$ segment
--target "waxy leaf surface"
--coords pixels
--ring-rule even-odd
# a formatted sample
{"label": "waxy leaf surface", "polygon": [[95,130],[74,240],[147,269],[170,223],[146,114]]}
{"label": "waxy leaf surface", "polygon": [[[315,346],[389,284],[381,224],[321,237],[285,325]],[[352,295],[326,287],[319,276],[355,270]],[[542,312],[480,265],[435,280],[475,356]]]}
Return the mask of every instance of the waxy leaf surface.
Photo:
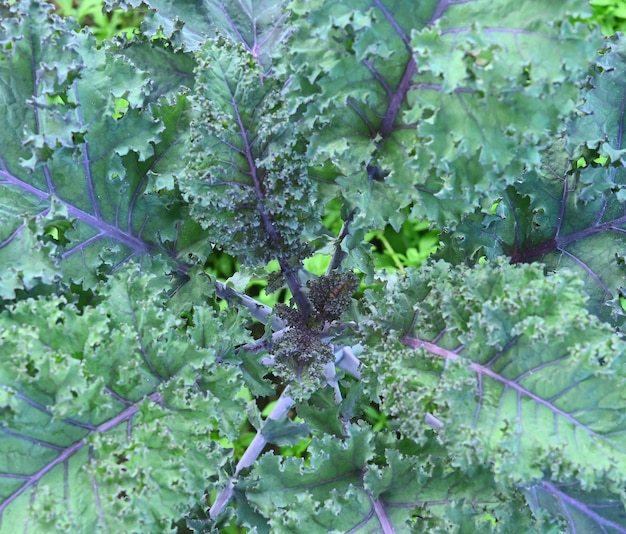
{"label": "waxy leaf surface", "polygon": [[309,158],[327,172],[332,165],[346,197],[357,207],[356,224],[382,227],[388,222],[397,230],[407,214],[401,209],[413,204],[412,215],[436,222],[443,228],[453,227],[456,219],[478,207],[488,208],[491,198],[519,178],[525,168],[538,167],[540,151],[563,126],[564,119],[573,109],[579,81],[588,68],[588,59],[601,44],[598,34],[581,25],[551,21],[585,13],[585,2],[523,2],[460,1],[394,2],[364,0],[349,3],[335,1],[295,2],[291,8],[300,15],[290,63],[294,72],[292,105],[302,114],[303,127],[310,127]]}
{"label": "waxy leaf surface", "polygon": [[[578,272],[585,281],[584,289],[589,296],[588,308],[599,317],[620,326],[625,319],[620,301],[625,285],[626,272],[623,252],[626,234],[625,179],[623,151],[625,121],[624,112],[626,83],[621,75],[626,65],[623,39],[614,38],[597,64],[594,75],[590,80],[590,88],[583,93],[585,104],[580,107],[580,114],[570,122],[566,139],[556,139],[551,147],[543,152],[541,167],[526,173],[500,196],[491,197],[495,204],[491,214],[485,215],[477,212],[466,217],[455,233],[443,237],[444,242],[452,244],[441,255],[455,262],[462,256],[475,260],[482,255],[492,258],[502,255],[509,256],[514,263],[542,261],[551,272],[566,268]],[[581,155],[585,160],[584,167],[576,168]]]}
{"label": "waxy leaf surface", "polygon": [[[438,438],[448,444],[451,463],[466,470],[475,465],[491,466],[497,479],[530,484],[548,475],[555,481],[568,484],[575,480],[592,491],[604,487],[618,488],[626,468],[626,411],[624,407],[625,374],[623,368],[626,346],[623,340],[587,310],[581,279],[566,270],[546,277],[539,265],[480,264],[472,268],[453,268],[441,261],[427,268],[387,281],[387,321],[380,325],[392,335],[379,349],[376,362],[378,378],[385,387],[384,410],[398,416],[412,410],[422,417],[400,419],[400,428],[415,439],[421,440],[430,432],[424,418],[428,412],[442,423]],[[614,521],[615,507],[606,508],[610,522]],[[558,307],[554,305],[554,295],[559,295]],[[596,520],[588,513],[585,521]],[[396,336],[397,345],[389,345]]]}
{"label": "waxy leaf surface", "polygon": [[[49,283],[59,278],[83,282],[88,287],[97,280],[97,273],[111,271],[127,261],[159,253],[176,259],[179,222],[185,219],[185,210],[174,194],[146,195],[146,188],[163,172],[162,182],[172,173],[172,161],[179,161],[186,121],[184,99],[145,109],[151,88],[149,76],[124,58],[97,47],[94,38],[86,30],[76,34],[70,22],[62,21],[49,13],[50,6],[34,2],[12,5],[12,16],[2,19],[0,29],[4,48],[0,53],[1,98],[5,103],[0,111],[1,120],[6,126],[0,133],[0,259],[7,267],[0,275],[0,295],[5,298],[13,298],[16,290],[31,288],[40,282]],[[128,104],[126,108],[115,108],[120,97]]]}
{"label": "waxy leaf surface", "polygon": [[219,353],[248,338],[236,322],[224,326],[208,309],[193,310],[196,326],[188,328],[166,308],[168,280],[141,273],[136,265],[130,265],[111,279],[98,295],[98,304],[81,310],[59,297],[22,301],[0,313],[0,474],[0,530],[4,532],[19,525],[25,532],[78,532],[135,531],[142,524],[164,531],[170,527],[172,518],[181,515],[199,500],[211,480],[217,481],[220,469],[229,455],[213,440],[214,434],[231,441],[244,418],[243,403],[234,399],[240,388],[238,368],[214,365]]}

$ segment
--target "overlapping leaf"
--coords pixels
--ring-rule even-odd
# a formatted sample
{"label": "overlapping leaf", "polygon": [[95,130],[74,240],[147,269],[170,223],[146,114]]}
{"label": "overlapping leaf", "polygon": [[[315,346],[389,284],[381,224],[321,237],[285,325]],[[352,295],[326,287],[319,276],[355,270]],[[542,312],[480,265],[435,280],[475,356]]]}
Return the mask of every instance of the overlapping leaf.
{"label": "overlapping leaf", "polygon": [[[350,428],[350,437],[343,439],[329,436],[313,440],[308,450],[310,454],[307,465],[296,459],[281,460],[266,454],[251,473],[251,478],[240,483],[239,487],[246,490],[247,504],[262,514],[248,525],[258,527],[260,532],[296,532],[304,529],[312,533],[343,532],[417,532],[449,532],[454,520],[459,527],[459,532],[490,531],[486,510],[496,513],[498,506],[507,508],[508,516],[502,519],[502,525],[514,529],[521,524],[530,525],[530,517],[512,510],[499,496],[487,470],[475,469],[471,483],[445,466],[447,462],[438,455],[442,452],[434,442],[422,447],[418,458],[403,455],[397,448],[395,440],[389,439],[386,444],[382,435],[377,443],[370,431],[354,426]],[[407,469],[407,462],[414,464],[415,468]]]}
{"label": "overlapping leaf", "polygon": [[199,501],[211,479],[215,480],[227,456],[214,442],[215,421],[220,420],[218,435],[232,441],[245,414],[242,405],[233,399],[240,388],[238,368],[214,365],[219,352],[247,339],[238,322],[226,326],[207,309],[193,309],[194,326],[188,328],[165,308],[167,279],[141,274],[135,265],[117,274],[97,295],[97,306],[78,309],[60,297],[21,301],[0,314],[0,488],[0,530],[4,532],[18,525],[29,532],[166,531],[173,520]]}
{"label": "overlapping leaf", "polygon": [[549,133],[558,131],[577,94],[577,84],[600,41],[588,28],[561,22],[570,13],[586,10],[585,2],[524,2],[523,6],[507,0],[466,2],[431,1],[418,3],[362,0],[358,2],[295,2],[291,8],[303,17],[292,50],[294,99],[312,133],[309,155],[316,164],[333,164],[344,189],[362,211],[355,219],[381,226],[390,221],[397,229],[403,218],[399,210],[417,200],[414,214],[450,228],[462,214],[486,203],[485,196],[517,180],[524,166],[537,166],[540,150],[549,140]]}
{"label": "overlapping leaf", "polygon": [[[39,0],[0,4],[0,118],[6,126],[0,136],[0,297],[21,298],[39,282],[100,283],[93,293],[26,299],[0,307],[0,531],[23,525],[29,532],[164,531],[199,502],[189,527],[216,528],[203,509],[206,489],[224,503],[231,497],[237,522],[262,532],[303,531],[519,532],[555,530],[545,513],[566,516],[571,529],[623,531],[622,485],[625,476],[623,341],[595,316],[622,285],[622,115],[622,43],[612,41],[569,138],[570,158],[553,142],[577,96],[577,85],[598,45],[596,34],[567,20],[585,15],[586,2],[422,1],[292,2],[284,13],[284,2],[155,2],[149,2],[143,36],[98,48],[91,35],[53,17]],[[272,392],[256,354],[241,355],[232,349],[248,339],[239,316],[189,304],[212,295],[201,269],[182,264],[205,259],[213,242],[254,264],[277,258],[302,311],[308,300],[295,275],[297,263],[308,253],[326,197],[325,182],[339,182],[352,223],[345,241],[358,246],[364,231],[390,223],[397,229],[409,212],[458,231],[454,262],[505,255],[519,263],[542,258],[553,271],[567,265],[584,274],[596,300],[587,301],[578,274],[562,272],[546,277],[541,266],[514,267],[490,261],[471,270],[442,263],[383,281],[384,289],[368,293],[369,312],[349,325],[366,333],[368,365],[344,402],[336,404],[343,387],[322,392],[297,409],[306,424],[271,420],[259,431],[265,442],[293,444],[314,433],[306,461],[266,455],[249,471],[234,470],[216,442],[233,442],[245,413],[235,397],[244,382],[256,396]],[[166,266],[156,255],[175,257],[179,279],[193,278],[166,306]],[[381,402],[393,431],[373,432],[362,411],[373,399]],[[569,160],[581,155],[591,164],[575,175]],[[598,155],[610,158],[609,169],[590,163]],[[179,189],[191,205],[192,219],[179,198]],[[294,37],[278,54],[293,23]],[[142,257],[142,269],[123,264]]]}
{"label": "overlapping leaf", "polygon": [[[154,115],[143,107],[150,92],[149,76],[120,56],[115,56],[98,47],[89,32],[76,33],[69,22],[63,22],[48,13],[49,7],[38,2],[13,4],[11,15],[2,20],[0,75],[3,104],[0,114],[4,127],[0,133],[0,258],[9,268],[0,275],[2,297],[13,298],[16,289],[31,287],[40,281],[49,282],[59,275],[92,283],[98,270],[106,271],[131,258],[139,258],[162,247],[165,241],[172,257],[176,255],[177,222],[185,217],[174,195],[144,195],[148,182],[163,173],[172,175],[172,161],[180,162],[180,137],[185,135],[185,100],[153,107]],[[128,101],[128,109],[117,114],[116,101],[118,97]]]}
{"label": "overlapping leaf", "polygon": [[151,0],[147,2],[134,0],[108,1],[109,6],[118,6],[135,8],[149,6],[151,10],[147,15],[143,28],[144,33],[149,36],[165,36],[174,46],[182,48],[187,51],[196,51],[207,38],[214,38],[217,32],[244,46],[247,51],[261,63],[267,66],[271,63],[270,57],[277,43],[284,39],[288,30],[285,25],[287,15],[284,10],[285,0],[248,0],[241,2],[214,0],[192,3],[182,0]]}
{"label": "overlapping leaf", "polygon": [[138,36],[129,42],[124,42],[114,50],[118,53],[128,57],[137,68],[150,74],[150,93],[146,98],[145,102],[158,102],[160,98],[164,96],[171,99],[181,92],[181,86],[192,90],[195,82],[194,70],[195,66],[195,58],[191,52],[173,51],[169,43],[162,39],[147,40],[145,36]]}
{"label": "overlapping leaf", "polygon": [[[540,170],[527,172],[501,196],[491,197],[498,204],[491,215],[476,214],[466,217],[456,234],[442,237],[451,245],[442,253],[447,259],[458,261],[461,255],[475,259],[482,254],[491,257],[506,255],[514,262],[543,261],[549,270],[567,268],[578,271],[585,281],[585,290],[590,297],[589,309],[598,316],[615,324],[623,324],[624,315],[619,298],[626,283],[623,253],[626,231],[625,204],[625,174],[623,165],[624,97],[625,83],[621,74],[626,66],[623,39],[615,38],[599,61],[597,72],[591,81],[591,88],[584,93],[585,103],[581,108],[581,115],[570,123],[565,141],[569,146],[569,154],[565,151],[564,140],[556,139],[549,150],[544,152]],[[584,168],[575,169],[578,158],[584,155],[588,161]],[[610,159],[604,166],[594,161],[598,156]]]}
{"label": "overlapping leaf", "polygon": [[[439,438],[447,442],[452,464],[466,469],[474,465],[491,465],[498,480],[529,484],[549,474],[554,481],[578,480],[585,488],[594,489],[610,481],[606,487],[618,488],[626,472],[626,411],[623,397],[626,378],[623,368],[626,346],[610,327],[587,312],[580,281],[574,274],[565,272],[545,277],[540,265],[520,266],[481,264],[472,269],[455,269],[441,262],[389,285],[387,320],[381,327],[392,332],[387,345],[381,346],[377,369],[386,393],[384,409],[401,417],[399,426],[410,436],[420,439],[428,432],[423,419],[429,411],[443,423]],[[404,418],[409,409],[422,414],[418,418]],[[399,337],[407,350],[388,343]]]}

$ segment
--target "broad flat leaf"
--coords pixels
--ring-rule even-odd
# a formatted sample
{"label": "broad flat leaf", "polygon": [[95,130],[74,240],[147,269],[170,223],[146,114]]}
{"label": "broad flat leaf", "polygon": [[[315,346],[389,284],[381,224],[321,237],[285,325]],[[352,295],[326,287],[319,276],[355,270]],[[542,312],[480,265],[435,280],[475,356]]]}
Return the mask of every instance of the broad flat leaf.
{"label": "broad flat leaf", "polygon": [[[464,469],[477,465],[491,466],[497,479],[509,483],[530,484],[548,474],[555,483],[576,479],[588,490],[619,487],[626,474],[626,410],[624,400],[626,344],[611,328],[586,311],[580,278],[564,270],[546,277],[540,265],[481,264],[471,268],[454,268],[441,261],[427,268],[389,279],[385,300],[377,303],[387,320],[377,328],[389,334],[388,343],[381,344],[374,363],[385,394],[382,410],[398,417],[401,431],[419,441],[429,434],[423,418],[430,412],[444,424],[437,434],[448,449],[451,463]],[[403,417],[408,412],[421,414],[414,418]]]}
{"label": "broad flat leaf", "polygon": [[182,48],[187,51],[196,51],[206,39],[214,38],[216,33],[226,36],[234,42],[240,43],[261,63],[267,66],[276,45],[285,38],[287,31],[285,27],[287,16],[284,10],[285,0],[246,0],[237,2],[214,0],[199,2],[191,2],[184,0],[150,0],[146,1],[128,0],[105,1],[109,8],[120,6],[125,8],[150,7],[150,11],[147,15],[142,29],[147,36],[164,35],[174,46]]}
{"label": "broad flat leaf", "polygon": [[[40,281],[47,283],[60,276],[90,285],[96,281],[98,272],[105,272],[129,260],[167,249],[169,256],[177,256],[178,222],[185,218],[185,212],[175,194],[144,195],[150,181],[171,182],[174,162],[180,165],[186,121],[186,101],[181,98],[145,109],[151,88],[149,75],[122,57],[108,53],[106,47],[98,48],[90,32],[74,32],[70,22],[63,21],[48,13],[50,7],[35,1],[16,3],[0,23],[0,80],[0,94],[4,104],[0,110],[0,120],[5,125],[0,134],[0,259],[8,268],[0,274],[0,296],[13,299],[16,289],[29,289]],[[117,115],[116,98],[125,98],[129,107],[121,117]]]}
{"label": "broad flat leaf", "polygon": [[426,2],[366,0],[352,2],[320,1],[291,3],[300,29],[291,43],[292,105],[302,114],[303,128],[310,128],[309,156],[315,165],[333,165],[345,195],[359,208],[354,224],[381,227],[390,222],[397,231],[406,216],[401,210],[415,202],[414,216],[437,222],[442,227],[452,227],[461,215],[479,207],[488,208],[487,198],[518,179],[525,165],[534,169],[539,163],[539,152],[562,127],[564,118],[573,108],[581,78],[594,51],[601,46],[600,35],[581,25],[573,27],[563,20],[567,15],[589,11],[585,1],[544,2],[537,0],[520,4],[509,0],[464,2],[430,1]]}
{"label": "broad flat leaf", "polygon": [[111,278],[106,288],[100,288],[98,305],[80,310],[58,297],[18,302],[0,314],[0,475],[0,531],[19,526],[34,532],[167,531],[173,519],[185,513],[199,500],[228,457],[217,445],[212,433],[233,441],[244,418],[241,401],[233,400],[240,387],[237,368],[216,365],[217,348],[247,340],[240,325],[228,328],[206,309],[194,310],[196,325],[185,330],[182,323],[166,309],[167,279],[141,274],[136,266],[130,266]]}

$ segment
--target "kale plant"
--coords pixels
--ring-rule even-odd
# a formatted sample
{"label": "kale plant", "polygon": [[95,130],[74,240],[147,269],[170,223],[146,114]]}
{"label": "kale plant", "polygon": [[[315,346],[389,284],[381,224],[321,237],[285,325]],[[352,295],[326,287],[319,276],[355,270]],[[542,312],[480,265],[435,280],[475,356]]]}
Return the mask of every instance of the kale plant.
{"label": "kale plant", "polygon": [[[101,42],[41,0],[1,1],[0,10],[0,532],[233,532],[503,532],[626,533],[626,344],[622,333],[626,259],[625,41],[620,35],[607,39],[586,24],[591,10],[585,1],[505,0],[251,0],[247,2],[147,0],[109,1],[107,9],[138,10],[146,16],[138,33]],[[407,220],[424,220],[441,230],[439,251],[424,266],[391,272],[375,269],[366,233],[387,228],[398,231]],[[246,293],[247,280],[262,277],[290,298],[272,309]],[[240,272],[221,282],[206,269],[217,249],[238,259]],[[322,223],[330,203],[341,206],[342,227],[337,232]],[[319,277],[305,268],[310,257],[324,257],[329,269]],[[247,422],[258,430],[245,452],[236,445]],[[284,446],[309,443],[302,457],[286,456]],[[376,427],[367,415],[374,405],[389,417]],[[276,401],[268,417],[260,411],[270,398]]]}

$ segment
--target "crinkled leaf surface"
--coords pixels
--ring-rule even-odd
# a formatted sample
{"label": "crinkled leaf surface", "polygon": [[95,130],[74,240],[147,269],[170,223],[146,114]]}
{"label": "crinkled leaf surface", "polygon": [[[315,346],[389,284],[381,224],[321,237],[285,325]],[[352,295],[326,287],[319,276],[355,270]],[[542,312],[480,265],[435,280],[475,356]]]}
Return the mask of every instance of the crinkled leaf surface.
{"label": "crinkled leaf surface", "polygon": [[[154,105],[152,114],[144,106],[151,89],[149,75],[121,56],[108,53],[106,47],[97,48],[94,38],[87,32],[75,33],[70,24],[48,13],[49,7],[33,2],[13,5],[11,15],[2,20],[0,72],[3,105],[0,114],[4,127],[0,133],[0,259],[8,268],[0,274],[2,297],[13,298],[16,289],[30,288],[40,281],[48,282],[61,275],[92,284],[97,271],[107,271],[128,260],[161,250],[172,256],[177,255],[178,222],[186,216],[174,194],[144,195],[148,183],[166,169],[161,180],[171,179],[173,161],[180,162],[180,138],[185,135],[185,100],[181,98],[170,104]],[[130,104],[123,116],[116,118],[115,100],[121,96]]]}
{"label": "crinkled leaf surface", "polygon": [[543,482],[529,488],[526,492],[530,504],[533,510],[540,513],[541,509],[547,510],[555,516],[560,516],[565,519],[569,532],[595,532],[618,533],[626,532],[626,516],[623,503],[612,494],[603,491],[587,492],[581,490],[578,484],[556,484],[548,482]]}
{"label": "crinkled leaf surface", "polygon": [[503,189],[518,178],[525,166],[537,166],[540,149],[548,144],[550,132],[558,132],[577,95],[578,83],[588,66],[588,59],[601,44],[598,34],[581,25],[574,27],[563,21],[566,15],[587,11],[586,1],[549,3],[534,1],[520,3],[509,0],[462,2],[442,0],[425,2],[365,0],[349,3],[336,1],[296,2],[291,6],[302,18],[296,22],[300,28],[291,50],[293,100],[312,134],[308,153],[314,164],[334,166],[346,196],[360,209],[355,221],[380,226],[390,222],[397,230],[406,215],[400,210],[415,201],[414,214],[448,227],[463,214],[486,202],[485,194]]}
{"label": "crinkled leaf surface", "polygon": [[[615,495],[626,472],[624,387],[626,379],[623,363],[626,352],[624,341],[585,309],[586,299],[579,280],[571,271],[545,276],[540,265],[481,264],[472,269],[454,268],[442,262],[387,283],[388,293],[378,304],[388,319],[380,327],[391,334],[388,343],[380,346],[376,366],[385,391],[384,411],[398,416],[401,430],[419,440],[427,433],[423,418],[428,411],[444,423],[438,435],[448,446],[452,464],[464,468],[481,464],[492,467],[497,479],[527,484],[549,475],[554,481],[569,482],[576,478],[585,489],[610,488]],[[423,415],[414,419],[401,416],[411,410]],[[555,307],[554,295],[560,299]]]}
{"label": "crinkled leaf surface", "polygon": [[192,90],[195,82],[194,72],[195,59],[192,53],[180,51],[173,51],[170,44],[161,39],[147,40],[143,35],[127,43],[125,42],[115,51],[129,58],[137,68],[150,73],[150,94],[146,97],[146,102],[156,102],[163,96],[170,97],[180,92],[182,86]]}
{"label": "crinkled leaf surface", "polygon": [[[273,455],[265,455],[252,472],[250,478],[237,487],[245,489],[248,502],[269,521],[269,532],[298,532],[304,529],[308,532],[324,534],[330,532],[390,532],[392,527],[397,532],[448,532],[451,524],[445,521],[457,521],[461,532],[486,531],[485,512],[499,500],[492,479],[486,470],[473,470],[471,482],[445,466],[446,462],[437,455],[442,452],[434,442],[424,446],[418,459],[411,459],[412,464],[419,467],[407,468],[409,458],[393,447],[389,447],[381,435],[376,443],[373,433],[353,425],[349,430],[350,436],[344,439],[329,436],[313,440],[308,450],[310,455],[306,465],[296,459],[281,460]],[[531,522],[530,518],[510,509],[504,523],[510,526]]]}
{"label": "crinkled leaf surface", "polygon": [[[584,104],[579,108],[582,114],[568,125],[568,140],[571,147],[580,149],[581,145],[589,149],[596,149],[600,155],[609,158],[611,162],[619,162],[624,163],[624,141],[623,137],[624,119],[623,109],[624,103],[623,89],[624,81],[620,75],[626,62],[626,43],[622,35],[618,34],[610,39],[602,53],[595,62],[596,73],[591,82],[591,86],[584,94]],[[605,187],[607,182],[601,182]]]}
{"label": "crinkled leaf surface", "polygon": [[211,437],[219,419],[219,435],[232,441],[245,414],[240,403],[233,399],[240,387],[237,368],[214,365],[219,352],[247,339],[238,322],[228,327],[206,308],[194,310],[195,326],[188,328],[166,308],[167,279],[141,274],[137,266],[129,266],[100,288],[98,305],[79,310],[59,297],[18,302],[0,314],[0,459],[0,530],[21,526],[25,532],[65,532],[138,531],[143,523],[148,530],[167,531],[172,520],[200,500],[207,485],[216,478],[227,456]]}
{"label": "crinkled leaf surface", "polygon": [[[8,300],[0,308],[0,530],[37,532],[158,531],[187,526],[210,532],[225,525],[235,513],[237,523],[264,532],[523,532],[559,532],[559,514],[573,531],[624,532],[623,483],[625,476],[623,339],[595,316],[623,275],[606,267],[619,247],[621,198],[621,43],[613,40],[598,61],[576,122],[567,123],[590,59],[602,45],[593,31],[567,20],[586,15],[587,2],[437,1],[294,1],[285,12],[283,2],[158,2],[141,3],[148,12],[141,35],[98,47],[90,34],[56,18],[39,1],[3,2],[0,21],[0,172],[0,296]],[[212,243],[256,264],[277,258],[301,312],[308,301],[297,277],[300,260],[315,248],[325,201],[336,194],[343,196],[342,217],[351,220],[345,248],[375,283],[349,323],[333,325],[366,362],[359,381],[336,376],[297,410],[304,424],[269,416],[239,465],[220,444],[235,444],[245,415],[242,384],[257,398],[275,392],[258,355],[267,340],[250,342],[241,316],[218,308],[213,294],[246,305],[256,319],[267,320],[271,310],[204,275]],[[410,213],[456,231],[445,262],[403,275],[375,276],[362,241],[364,232],[390,223],[396,230]],[[267,442],[295,445],[311,433],[311,444],[303,459],[258,456]],[[518,264],[541,258],[555,274],[546,277],[543,266],[510,266],[493,258],[504,255]],[[599,299],[586,300],[580,273],[602,289]],[[581,154],[590,164],[576,174],[570,161]],[[169,299],[167,270],[182,284]],[[382,406],[377,431],[371,421],[372,401]],[[590,163],[596,156],[609,156],[611,168]],[[473,268],[451,265],[475,262],[479,254],[489,260]],[[563,128],[569,154],[554,141]]]}
{"label": "crinkled leaf surface", "polygon": [[199,2],[191,2],[184,0],[150,0],[146,2],[134,0],[113,1],[107,0],[107,4],[111,5],[135,8],[147,4],[151,9],[144,23],[143,30],[147,36],[164,35],[171,43],[188,51],[196,51],[206,39],[215,37],[217,31],[234,42],[240,43],[256,58],[262,63],[267,65],[276,44],[285,38],[285,21],[288,15],[284,12],[285,0],[248,0],[241,2],[214,0]]}
{"label": "crinkled leaf surface", "polygon": [[[482,254],[491,258],[501,255],[509,256],[513,262],[543,261],[549,270],[576,269],[585,280],[585,290],[590,297],[588,308],[598,316],[615,324],[622,324],[625,316],[618,299],[626,285],[623,248],[626,233],[625,200],[625,174],[623,166],[624,98],[626,83],[621,75],[626,67],[623,39],[614,38],[599,61],[596,73],[590,81],[591,88],[584,92],[585,103],[581,108],[581,115],[570,123],[565,140],[558,139],[543,154],[541,167],[536,171],[528,171],[499,197],[491,197],[498,204],[490,215],[476,213],[465,218],[455,234],[443,237],[450,246],[441,255],[456,262],[463,256],[475,259]],[[582,154],[589,161],[585,168],[576,169],[574,164]],[[603,167],[592,160],[598,156],[610,159]],[[565,142],[569,145],[569,152],[565,148]]]}
{"label": "crinkled leaf surface", "polygon": [[207,43],[198,55],[196,90],[187,171],[179,182],[181,190],[192,206],[192,216],[212,232],[212,240],[229,253],[251,264],[266,263],[272,259],[301,259],[310,249],[307,237],[319,226],[320,210],[315,183],[308,177],[307,166],[299,145],[301,141],[294,132],[281,95],[282,81],[275,78],[264,79],[264,70],[250,53],[240,46],[221,38]]}

